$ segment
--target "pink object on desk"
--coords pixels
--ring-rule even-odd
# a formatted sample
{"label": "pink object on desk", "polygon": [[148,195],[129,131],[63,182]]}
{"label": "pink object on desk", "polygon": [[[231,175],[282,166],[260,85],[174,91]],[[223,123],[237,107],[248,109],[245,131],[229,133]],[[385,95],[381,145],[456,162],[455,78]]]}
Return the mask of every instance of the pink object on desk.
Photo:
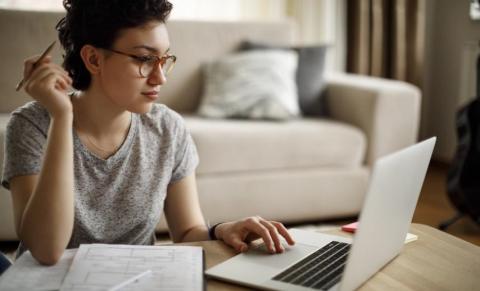
{"label": "pink object on desk", "polygon": [[343,225],[341,228],[342,231],[354,233],[356,231],[358,224],[358,222],[353,222],[355,223],[346,224],[348,225]]}
{"label": "pink object on desk", "polygon": [[[354,222],[346,225],[343,225],[341,228],[342,231],[353,233],[357,230],[358,222]],[[405,243],[408,243],[414,241],[418,239],[418,236],[410,233],[407,233],[405,241]]]}

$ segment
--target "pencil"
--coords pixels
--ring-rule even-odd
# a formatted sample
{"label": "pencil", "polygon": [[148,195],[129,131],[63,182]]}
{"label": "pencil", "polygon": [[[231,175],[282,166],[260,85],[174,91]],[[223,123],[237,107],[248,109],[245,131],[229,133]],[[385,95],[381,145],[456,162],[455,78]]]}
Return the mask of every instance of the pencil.
{"label": "pencil", "polygon": [[[38,64],[50,53],[54,46],[56,42],[57,41],[53,41],[47,48],[40,57],[33,65],[33,69],[34,67],[35,68],[37,64]],[[24,78],[18,83],[16,87],[16,91],[19,91],[27,80],[29,79],[33,70],[32,68],[32,70],[29,75],[25,78]]]}
{"label": "pencil", "polygon": [[107,290],[110,291],[116,291],[121,289],[127,285],[132,283],[147,275],[153,274],[151,270],[147,270],[143,272],[135,276],[134,276],[127,280]]}

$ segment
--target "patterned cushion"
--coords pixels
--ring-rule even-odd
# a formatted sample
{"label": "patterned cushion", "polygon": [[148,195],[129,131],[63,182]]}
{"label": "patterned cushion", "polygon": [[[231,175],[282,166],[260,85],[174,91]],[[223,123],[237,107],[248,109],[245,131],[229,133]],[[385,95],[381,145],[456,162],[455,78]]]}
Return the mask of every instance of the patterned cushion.
{"label": "patterned cushion", "polygon": [[205,117],[222,118],[243,118],[283,120],[300,115],[295,79],[298,62],[298,55],[295,51],[275,50],[249,51],[226,56],[205,66],[205,77],[204,92],[198,114]]}
{"label": "patterned cushion", "polygon": [[328,47],[327,45],[306,46],[296,47],[285,47],[272,45],[264,43],[260,43],[249,41],[245,41],[240,44],[239,50],[243,51],[248,50],[263,50],[276,49],[293,50],[297,52],[299,56],[298,63],[298,67],[296,75],[296,79],[300,109],[305,116],[323,116],[328,114],[323,96],[325,86],[324,73],[326,54]]}

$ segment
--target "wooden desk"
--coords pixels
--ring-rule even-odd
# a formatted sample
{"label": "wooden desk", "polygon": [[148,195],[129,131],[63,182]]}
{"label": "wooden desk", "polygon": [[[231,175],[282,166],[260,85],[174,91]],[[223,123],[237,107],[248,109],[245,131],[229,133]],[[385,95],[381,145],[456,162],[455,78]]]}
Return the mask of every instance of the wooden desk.
{"label": "wooden desk", "polygon": [[[480,247],[474,245],[428,226],[419,224],[412,224],[410,232],[418,236],[418,240],[405,245],[400,255],[364,284],[359,290],[480,290]],[[209,268],[235,255],[234,251],[221,242],[212,241],[192,243],[187,244],[202,246],[206,254],[206,267]],[[209,278],[207,282],[207,290],[251,290],[240,286],[226,283]],[[350,235],[338,230],[325,232],[345,236]]]}

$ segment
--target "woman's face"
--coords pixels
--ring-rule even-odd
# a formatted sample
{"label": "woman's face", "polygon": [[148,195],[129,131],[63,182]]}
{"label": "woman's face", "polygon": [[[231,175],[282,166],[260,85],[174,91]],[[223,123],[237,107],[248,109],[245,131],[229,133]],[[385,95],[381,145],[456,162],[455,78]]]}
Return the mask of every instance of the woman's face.
{"label": "woman's face", "polygon": [[[98,76],[98,80],[106,97],[112,102],[119,107],[135,113],[145,113],[150,111],[153,102],[158,99],[161,86],[166,83],[166,79],[160,67],[155,67],[151,73],[145,77],[141,76],[139,72],[139,66],[141,62],[133,58],[123,54],[105,51],[105,57],[102,63],[102,67]],[[170,46],[168,34],[165,24],[157,21],[152,21],[143,26],[139,27],[126,29],[121,32],[110,49],[120,52],[137,56],[156,56],[161,57],[166,54]]]}

